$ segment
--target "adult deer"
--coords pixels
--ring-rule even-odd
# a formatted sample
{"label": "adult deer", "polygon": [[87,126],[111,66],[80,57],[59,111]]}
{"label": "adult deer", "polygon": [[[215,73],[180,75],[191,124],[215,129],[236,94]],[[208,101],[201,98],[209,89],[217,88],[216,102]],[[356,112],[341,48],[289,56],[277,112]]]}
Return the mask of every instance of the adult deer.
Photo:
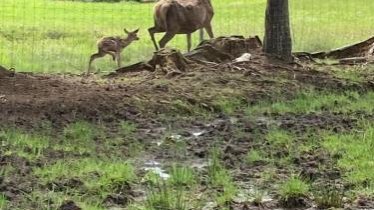
{"label": "adult deer", "polygon": [[204,28],[207,32],[210,38],[213,38],[214,36],[212,29],[211,22],[214,15],[214,11],[210,0],[161,0],[155,5],[154,12],[154,20],[155,24],[154,27],[148,29],[156,50],[160,50],[158,46],[155,39],[155,33],[167,32],[159,42],[160,48],[164,48],[169,41],[177,34],[187,34],[187,47],[189,52],[191,49],[191,34],[197,30],[201,29],[200,38],[202,42],[202,31]]}
{"label": "adult deer", "polygon": [[104,37],[99,40],[97,44],[98,48],[98,52],[92,55],[91,55],[88,68],[87,73],[90,73],[91,67],[93,61],[98,58],[103,57],[108,54],[112,56],[113,60],[118,62],[117,63],[118,67],[121,67],[121,57],[120,55],[124,48],[125,48],[130,45],[133,41],[139,40],[139,38],[137,34],[139,31],[139,29],[129,32],[128,30],[124,29],[124,31],[127,35],[127,37],[118,37],[120,36],[112,37]]}

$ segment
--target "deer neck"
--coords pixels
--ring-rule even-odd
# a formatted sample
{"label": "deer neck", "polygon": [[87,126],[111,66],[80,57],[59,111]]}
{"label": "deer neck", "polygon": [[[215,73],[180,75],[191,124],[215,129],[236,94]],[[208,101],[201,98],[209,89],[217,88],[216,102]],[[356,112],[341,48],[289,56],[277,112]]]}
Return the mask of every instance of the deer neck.
{"label": "deer neck", "polygon": [[125,48],[130,45],[133,40],[129,39],[129,37],[125,37],[127,38],[121,39],[120,44],[122,48]]}
{"label": "deer neck", "polygon": [[204,1],[207,5],[212,6],[211,0],[203,0],[203,3]]}

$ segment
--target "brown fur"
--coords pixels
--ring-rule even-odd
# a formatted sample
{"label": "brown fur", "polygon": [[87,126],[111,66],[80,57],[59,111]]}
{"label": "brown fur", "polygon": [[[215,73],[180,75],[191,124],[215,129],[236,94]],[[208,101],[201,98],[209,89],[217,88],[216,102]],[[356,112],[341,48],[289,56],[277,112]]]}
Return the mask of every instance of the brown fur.
{"label": "brown fur", "polygon": [[137,34],[139,30],[139,29],[136,30],[132,32],[130,32],[125,29],[124,28],[124,32],[128,35],[125,38],[117,36],[115,37],[104,37],[100,39],[97,43],[98,48],[98,52],[92,55],[91,55],[90,59],[87,73],[90,73],[91,67],[93,61],[98,58],[103,57],[108,54],[111,55],[114,61],[117,60],[117,63],[118,67],[121,67],[121,59],[120,55],[124,48],[125,48],[130,45],[133,41],[139,40]]}
{"label": "brown fur", "polygon": [[[156,50],[159,49],[154,36],[155,33],[159,33],[166,32],[163,38],[160,40],[159,45],[162,49],[176,34],[187,34],[188,49],[190,52],[191,46],[191,34],[197,30],[201,30],[205,28],[210,38],[214,38],[211,25],[211,21],[214,15],[214,11],[212,6],[210,0],[161,0],[155,5],[154,12],[154,19],[155,23],[154,27],[148,29]],[[202,40],[202,32],[200,37]]]}

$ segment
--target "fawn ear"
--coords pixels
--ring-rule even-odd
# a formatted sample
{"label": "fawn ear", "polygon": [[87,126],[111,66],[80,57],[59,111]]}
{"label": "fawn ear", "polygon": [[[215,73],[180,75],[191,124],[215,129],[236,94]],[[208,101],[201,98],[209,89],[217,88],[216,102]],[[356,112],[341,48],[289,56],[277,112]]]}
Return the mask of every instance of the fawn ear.
{"label": "fawn ear", "polygon": [[127,34],[131,33],[125,28],[124,27],[124,32]]}
{"label": "fawn ear", "polygon": [[134,31],[132,32],[134,33],[138,33],[139,32],[139,28]]}

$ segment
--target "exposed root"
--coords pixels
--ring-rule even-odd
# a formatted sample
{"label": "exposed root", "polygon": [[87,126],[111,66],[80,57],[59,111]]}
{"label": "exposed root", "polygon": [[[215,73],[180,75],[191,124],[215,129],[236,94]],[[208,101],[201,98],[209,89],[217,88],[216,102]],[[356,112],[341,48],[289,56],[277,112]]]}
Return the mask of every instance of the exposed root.
{"label": "exposed root", "polygon": [[9,69],[9,70],[2,66],[0,66],[0,78],[5,77],[7,77],[14,76],[15,72],[14,73],[14,69]]}
{"label": "exposed root", "polygon": [[126,73],[144,71],[151,71],[158,75],[164,75],[168,78],[180,75],[197,66],[216,67],[220,64],[229,63],[246,53],[256,54],[260,54],[262,50],[262,44],[258,36],[246,38],[242,36],[233,36],[229,37],[220,37],[207,41],[202,42],[196,49],[183,55],[180,51],[173,49],[163,49],[155,53],[151,61],[138,63],[133,65],[117,69],[116,72],[109,75],[111,77]]}

